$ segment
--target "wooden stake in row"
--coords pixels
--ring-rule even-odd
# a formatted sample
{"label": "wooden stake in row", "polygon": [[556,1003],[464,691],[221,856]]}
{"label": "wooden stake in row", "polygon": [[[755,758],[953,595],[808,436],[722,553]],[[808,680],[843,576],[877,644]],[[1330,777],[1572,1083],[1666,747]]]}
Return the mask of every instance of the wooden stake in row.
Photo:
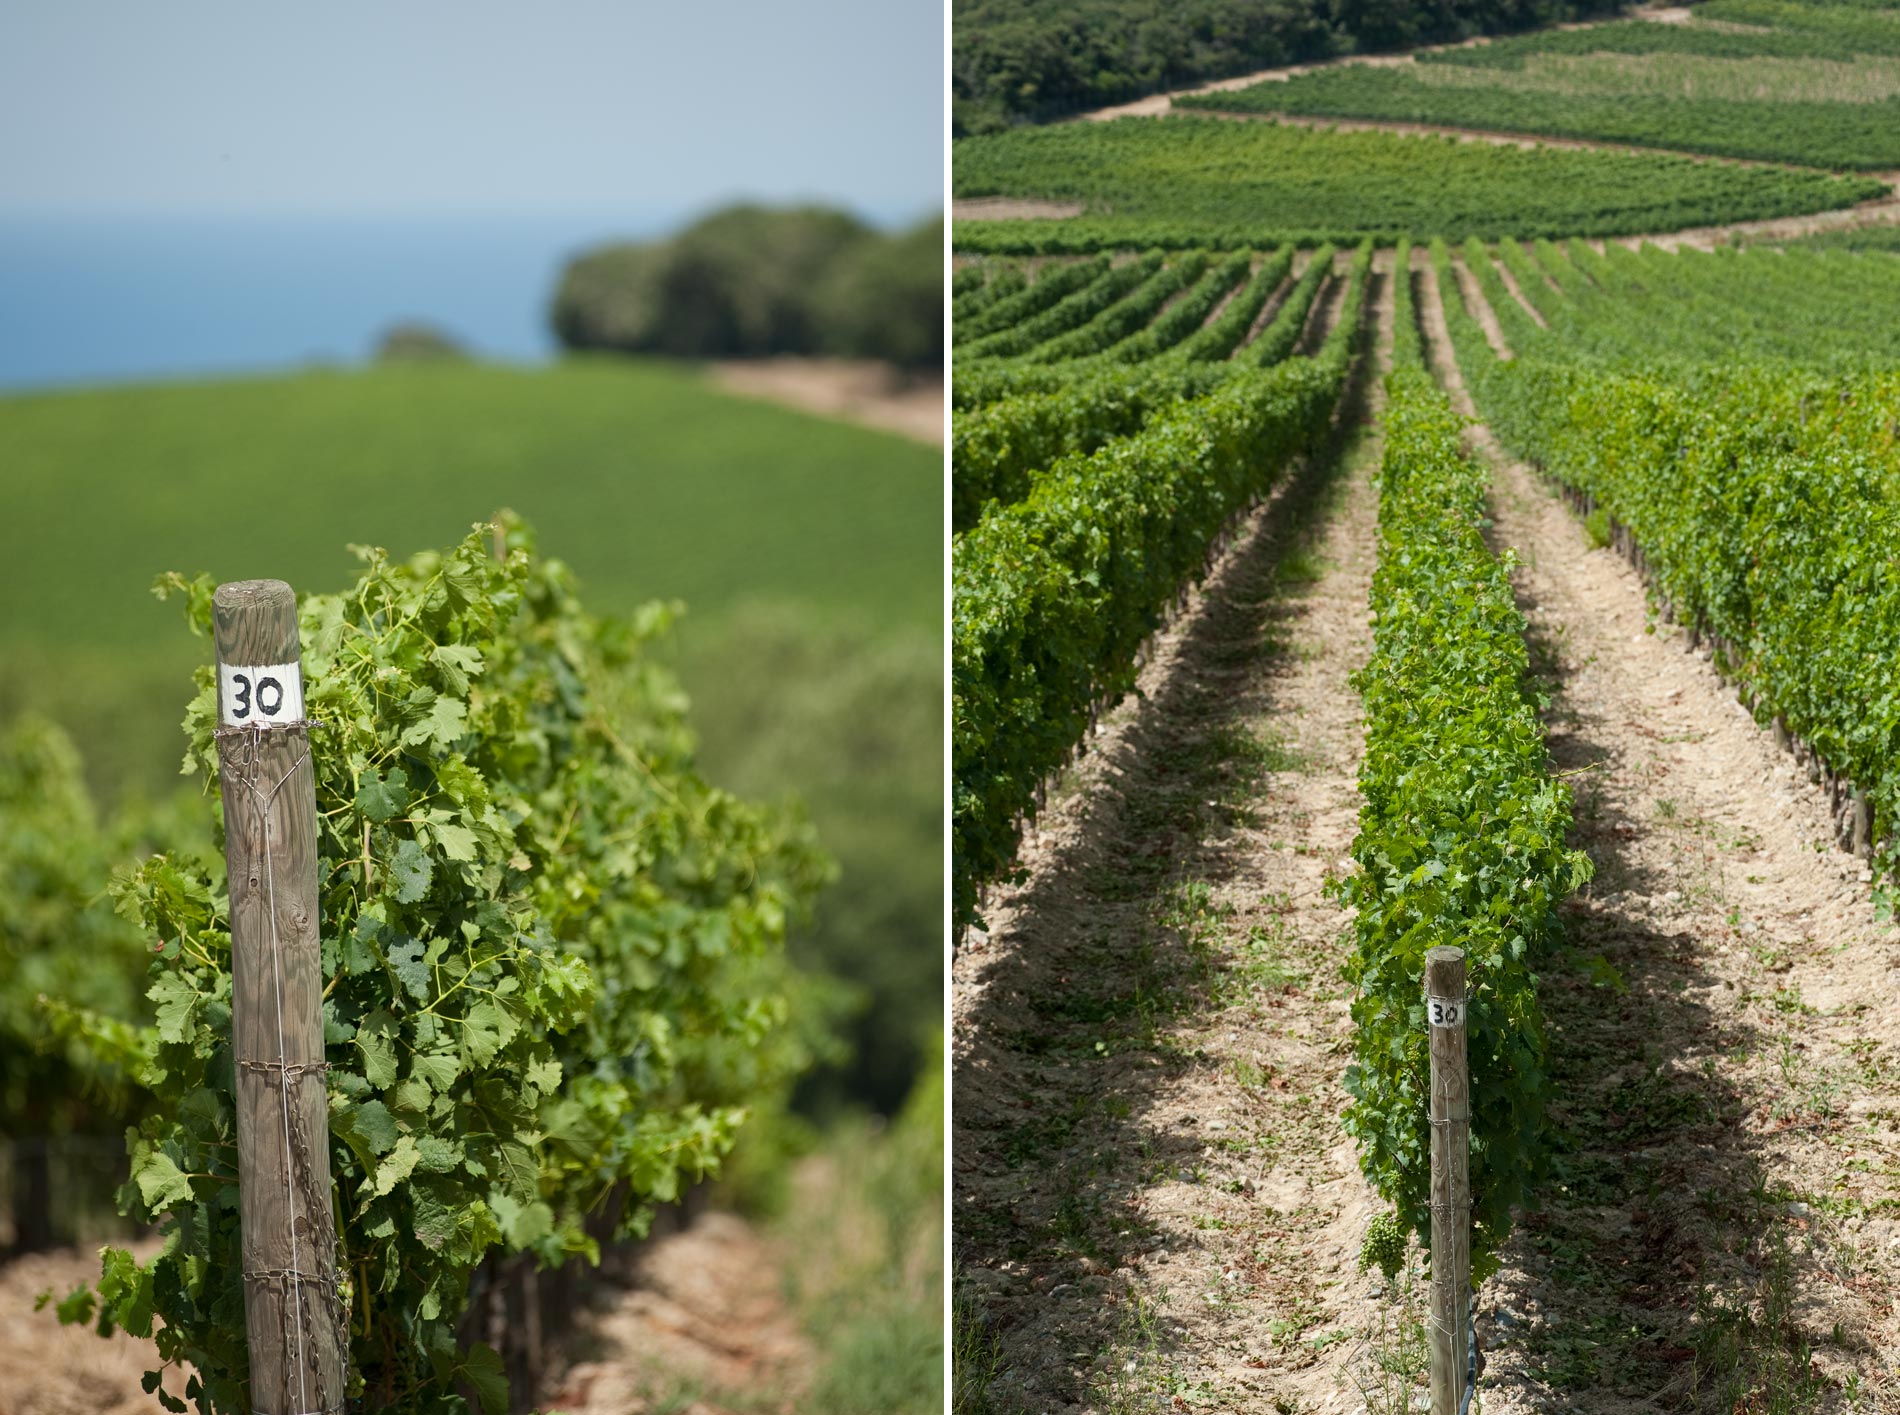
{"label": "wooden stake in row", "polygon": [[1431,1415],[1460,1415],[1468,1381],[1470,1266],[1469,1099],[1466,1017],[1466,965],[1463,950],[1438,946],[1426,953],[1425,1004],[1430,1056],[1431,1204],[1431,1273],[1429,1318]]}
{"label": "wooden stake in row", "polygon": [[336,1415],[344,1410],[347,1328],[336,1267],[337,1239],[332,1216],[317,873],[316,812],[295,597],[287,583],[267,580],[222,584],[213,597],[219,708],[218,744],[233,952],[232,1035],[235,1070],[242,1249],[252,1409],[259,1415]]}

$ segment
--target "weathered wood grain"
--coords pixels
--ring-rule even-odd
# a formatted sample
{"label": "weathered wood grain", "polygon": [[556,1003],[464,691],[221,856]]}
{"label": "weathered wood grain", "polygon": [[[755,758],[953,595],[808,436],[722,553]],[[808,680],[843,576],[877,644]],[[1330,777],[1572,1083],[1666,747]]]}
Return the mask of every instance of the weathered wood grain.
{"label": "weathered wood grain", "polygon": [[[236,1070],[241,1218],[252,1407],[261,1415],[325,1415],[343,1410],[347,1329],[337,1282],[321,1006],[315,798],[308,729],[301,725],[224,732],[219,739],[220,779],[225,819],[233,953],[232,1032]],[[215,641],[220,665],[250,666],[300,663],[295,595],[280,581],[249,581],[219,586],[214,599]]]}
{"label": "weathered wood grain", "polygon": [[1439,947],[1427,951],[1425,979],[1430,1054],[1431,1184],[1430,1390],[1432,1415],[1457,1415],[1466,1378],[1470,1280],[1469,1095],[1466,1021],[1450,1026],[1431,1025],[1429,998],[1465,1000],[1466,964],[1462,949]]}

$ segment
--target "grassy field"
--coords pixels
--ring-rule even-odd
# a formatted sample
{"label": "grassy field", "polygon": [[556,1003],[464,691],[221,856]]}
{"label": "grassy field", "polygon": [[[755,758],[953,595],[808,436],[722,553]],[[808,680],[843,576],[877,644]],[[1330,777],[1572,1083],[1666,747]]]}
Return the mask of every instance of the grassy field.
{"label": "grassy field", "polygon": [[191,670],[211,652],[147,587],[164,570],[284,578],[302,590],[334,590],[355,570],[347,544],[381,544],[400,556],[449,544],[504,505],[524,514],[539,532],[541,549],[575,568],[590,611],[616,614],[654,598],[688,603],[672,644],[702,738],[702,766],[712,779],[753,796],[800,798],[844,871],[799,948],[867,989],[856,1070],[835,1089],[891,1108],[904,1098],[922,1031],[938,1019],[941,898],[941,452],[909,440],[730,396],[685,366],[603,359],[534,370],[458,365],[134,387],[0,399],[1,515],[14,534],[0,571],[0,720],[34,709],[75,734],[100,797],[162,794],[175,784]]}
{"label": "grassy field", "polygon": [[[183,672],[206,652],[146,590],[165,569],[227,577],[272,576],[326,590],[352,572],[348,543],[380,543],[400,555],[449,543],[505,505],[535,525],[543,548],[577,570],[590,608],[621,613],[650,598],[684,599],[691,613],[679,634],[687,651],[721,616],[752,600],[795,604],[817,621],[932,634],[940,616],[938,453],[901,439],[730,397],[682,367],[586,361],[539,372],[475,366],[331,372],[233,382],[150,386],[0,399],[0,441],[9,451],[0,509],[15,535],[0,568],[0,707],[36,706],[96,737],[99,727],[136,734],[154,712],[169,739],[174,711],[146,701],[153,694],[183,704]],[[154,786],[168,775],[119,760],[113,779]],[[120,755],[94,739],[87,755]]]}
{"label": "grassy field", "polygon": [[1886,191],[1870,179],[1700,161],[1672,155],[1501,147],[1377,132],[1348,132],[1181,116],[1060,125],[959,141],[952,153],[957,198],[997,196],[1081,203],[1084,213],[1068,220],[958,221],[954,229],[958,249],[1027,253],[1154,246],[1227,248],[1399,236],[1603,236],[1667,231],[1705,224],[1814,212],[1853,204]]}

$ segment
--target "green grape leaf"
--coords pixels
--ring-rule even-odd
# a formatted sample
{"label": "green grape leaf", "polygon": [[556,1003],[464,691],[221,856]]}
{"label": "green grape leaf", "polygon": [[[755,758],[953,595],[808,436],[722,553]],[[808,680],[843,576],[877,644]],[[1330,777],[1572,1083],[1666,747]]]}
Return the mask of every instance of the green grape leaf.
{"label": "green grape leaf", "polygon": [[463,1154],[461,1145],[436,1135],[423,1135],[419,1141],[419,1167],[434,1173],[447,1173],[453,1170],[460,1164]]}
{"label": "green grape leaf", "polygon": [[152,1320],[155,1309],[153,1269],[141,1265],[131,1253],[125,1250],[108,1247],[102,1251],[101,1275],[97,1288],[101,1304],[110,1311],[113,1321],[134,1337],[148,1338],[152,1335]]}
{"label": "green grape leaf", "polygon": [[509,1408],[509,1388],[502,1359],[491,1347],[479,1343],[468,1350],[461,1374],[474,1390],[485,1415],[506,1415]]}
{"label": "green grape leaf", "polygon": [[436,696],[418,720],[403,733],[400,739],[403,746],[412,747],[434,743],[446,749],[451,747],[465,735],[467,730],[467,705],[455,697]]}
{"label": "green grape leaf", "polygon": [[410,800],[407,775],[401,767],[392,769],[386,779],[372,769],[366,772],[354,800],[357,811],[370,821],[380,825],[400,815],[407,809]]}
{"label": "green grape leaf", "polygon": [[402,1135],[377,1167],[374,1189],[377,1195],[387,1195],[396,1185],[409,1177],[414,1170],[420,1157],[420,1150],[414,1136]]}
{"label": "green grape leaf", "polygon": [[464,1053],[472,1064],[479,1067],[487,1065],[512,1038],[518,1028],[512,1015],[492,1002],[484,1001],[470,1009],[465,1019],[462,1037]]}
{"label": "green grape leaf", "polygon": [[474,832],[463,826],[452,821],[431,819],[430,828],[441,846],[444,856],[451,860],[463,862],[472,861],[478,858],[478,841]]}
{"label": "green grape leaf", "polygon": [[498,1193],[491,1198],[490,1204],[509,1242],[517,1248],[526,1248],[553,1232],[553,1212],[546,1204],[537,1200],[524,1203],[505,1193]]}
{"label": "green grape leaf", "polygon": [[437,1092],[447,1092],[461,1072],[461,1059],[455,1052],[447,1051],[416,1052],[412,1060],[412,1069],[415,1075],[425,1081]]}
{"label": "green grape leaf", "polygon": [[450,692],[458,696],[466,695],[471,677],[480,675],[484,667],[484,659],[479,649],[471,645],[443,644],[433,649],[430,656],[442,674],[444,683]]}
{"label": "green grape leaf", "polygon": [[381,1155],[389,1151],[397,1144],[400,1132],[396,1122],[385,1104],[377,1099],[355,1106],[351,1114],[351,1133],[362,1140],[371,1154]]}
{"label": "green grape leaf", "polygon": [[413,1232],[431,1250],[438,1251],[453,1240],[461,1226],[462,1218],[457,1208],[452,1207],[430,1193],[419,1189],[414,1200]]}
{"label": "green grape leaf", "polygon": [[398,843],[387,867],[397,903],[410,904],[420,901],[427,894],[431,881],[433,868],[429,857],[418,843],[411,839],[404,839]]}
{"label": "green grape leaf", "polygon": [[430,995],[431,980],[429,967],[426,961],[426,946],[418,940],[407,939],[388,948],[387,956],[391,967],[410,996],[418,1002],[426,1002]]}
{"label": "green grape leaf", "polygon": [[384,1089],[393,1084],[397,1075],[397,1059],[394,1035],[396,1024],[390,1013],[382,1008],[367,1016],[360,1026],[355,1040],[363,1056],[363,1075],[373,1088]]}
{"label": "green grape leaf", "polygon": [[157,1148],[143,1146],[133,1160],[132,1177],[137,1185],[145,1208],[155,1214],[179,1203],[189,1201],[193,1196],[190,1180],[167,1153]]}
{"label": "green grape leaf", "polygon": [[545,1058],[529,1064],[524,1077],[528,1085],[544,1093],[552,1093],[559,1087],[562,1077],[562,1068],[558,1059]]}
{"label": "green grape leaf", "polygon": [[200,994],[185,979],[176,974],[167,973],[161,975],[147,992],[147,997],[156,1004],[155,1021],[159,1040],[181,1044],[189,1039],[194,1015],[199,1004]]}

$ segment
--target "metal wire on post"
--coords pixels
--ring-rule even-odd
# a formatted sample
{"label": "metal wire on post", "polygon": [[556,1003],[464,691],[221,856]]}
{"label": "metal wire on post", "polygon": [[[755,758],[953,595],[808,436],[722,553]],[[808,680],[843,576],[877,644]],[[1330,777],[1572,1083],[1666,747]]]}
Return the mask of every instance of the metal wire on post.
{"label": "metal wire on post", "polygon": [[278,1060],[272,1063],[244,1057],[236,1063],[241,1068],[277,1075],[279,1090],[285,1094],[280,1108],[283,1120],[283,1165],[286,1190],[286,1210],[290,1215],[290,1267],[244,1272],[244,1281],[286,1282],[294,1295],[295,1364],[300,1407],[308,1408],[303,1284],[316,1279],[302,1271],[296,1217],[298,1206],[295,1182],[297,1167],[292,1138],[288,1087],[308,1073],[327,1071],[328,1062],[290,1064],[287,1059],[283,1020],[282,950],[277,922],[271,817],[277,793],[296,770],[309,761],[308,747],[266,793],[258,790],[258,741],[264,732],[299,728],[307,730],[307,721],[268,726],[259,723],[217,730],[213,736],[242,735],[250,738],[251,756],[239,781],[251,795],[265,826],[265,912],[270,921],[271,960]]}
{"label": "metal wire on post", "polygon": [[315,791],[303,697],[294,594],[280,581],[253,581],[220,586],[213,600],[219,675],[218,743],[232,937],[232,1037],[237,1098],[242,1267],[249,1351],[251,1406],[260,1415],[341,1415],[345,1405],[347,1336],[331,1198],[318,920]]}

